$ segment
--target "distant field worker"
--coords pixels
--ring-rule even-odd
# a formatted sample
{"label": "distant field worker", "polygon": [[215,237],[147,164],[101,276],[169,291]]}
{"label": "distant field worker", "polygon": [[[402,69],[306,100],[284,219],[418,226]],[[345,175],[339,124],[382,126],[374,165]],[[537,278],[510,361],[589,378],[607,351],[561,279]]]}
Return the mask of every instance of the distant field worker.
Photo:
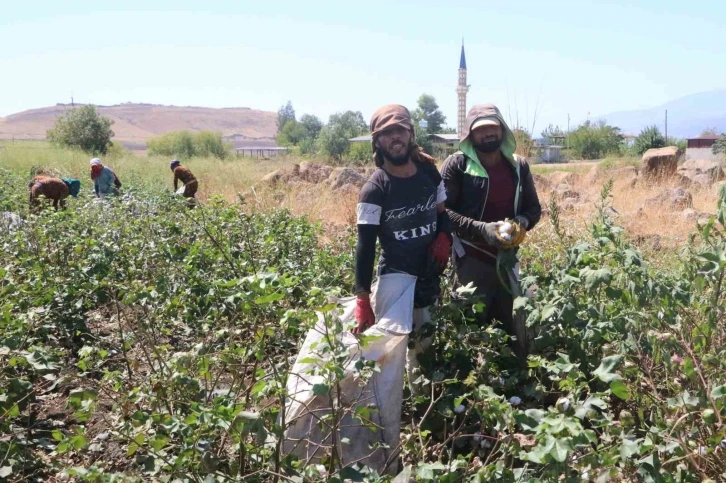
{"label": "distant field worker", "polygon": [[75,179],[63,179],[39,175],[34,177],[29,184],[29,203],[31,209],[37,209],[40,205],[40,196],[44,197],[52,201],[53,207],[57,210],[59,206],[64,209],[66,198],[70,195],[76,198],[80,190],[80,181]]}
{"label": "distant field worker", "polygon": [[174,191],[178,193],[178,183],[180,180],[184,187],[183,196],[186,198],[194,198],[198,189],[198,182],[194,175],[188,168],[181,166],[180,161],[174,160],[170,162],[170,167],[174,174]]}
{"label": "distant field worker", "polygon": [[90,160],[91,178],[94,182],[94,190],[97,197],[102,198],[112,195],[116,196],[119,195],[122,184],[114,172],[109,168],[103,165],[99,158],[94,158]]}

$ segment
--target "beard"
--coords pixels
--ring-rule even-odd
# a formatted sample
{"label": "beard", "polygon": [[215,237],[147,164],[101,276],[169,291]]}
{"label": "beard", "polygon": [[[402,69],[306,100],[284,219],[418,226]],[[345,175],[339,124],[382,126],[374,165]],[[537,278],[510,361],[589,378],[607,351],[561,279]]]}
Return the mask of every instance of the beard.
{"label": "beard", "polygon": [[405,150],[402,154],[395,155],[386,149],[381,147],[378,148],[383,158],[388,161],[392,164],[396,166],[401,166],[407,163],[410,157],[413,147],[413,143],[409,142]]}
{"label": "beard", "polygon": [[500,148],[504,138],[498,138],[496,139],[488,139],[474,145],[476,150],[485,153],[490,153],[496,151]]}

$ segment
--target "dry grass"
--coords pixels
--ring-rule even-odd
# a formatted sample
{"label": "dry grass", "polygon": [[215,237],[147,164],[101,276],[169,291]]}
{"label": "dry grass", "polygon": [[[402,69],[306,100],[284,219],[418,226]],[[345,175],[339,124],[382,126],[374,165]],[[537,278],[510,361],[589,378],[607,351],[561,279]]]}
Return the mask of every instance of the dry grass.
{"label": "dry grass", "polygon": [[[626,236],[645,253],[672,256],[677,256],[678,249],[686,243],[690,234],[694,232],[698,219],[705,220],[709,214],[715,213],[718,196],[718,187],[691,187],[687,189],[693,197],[693,207],[701,216],[694,219],[685,217],[683,208],[673,208],[667,205],[646,205],[646,200],[656,197],[665,189],[678,187],[676,180],[668,180],[660,182],[648,182],[640,177],[633,187],[630,177],[615,178],[612,194],[612,207],[616,210],[613,214],[617,223],[625,229]],[[560,216],[573,231],[584,230],[586,226],[594,217],[602,186],[608,178],[614,176],[613,170],[605,170],[594,184],[589,184],[584,174],[576,174],[569,188],[580,194],[580,202],[568,207]],[[543,206],[547,205],[553,195],[553,188],[538,186],[538,190]]]}
{"label": "dry grass", "polygon": [[[203,203],[213,196],[219,196],[230,202],[237,202],[240,192],[252,208],[264,210],[276,207],[286,208],[299,215],[306,215],[332,229],[354,225],[357,193],[332,192],[326,184],[317,185],[302,183],[267,186],[259,180],[273,170],[289,168],[301,159],[289,157],[281,157],[276,159],[258,160],[235,158],[226,160],[208,159],[193,159],[185,163],[200,180],[199,198]],[[645,201],[656,196],[665,188],[675,187],[675,182],[648,183],[640,178],[633,188],[628,178],[615,179],[612,204],[616,211],[617,222],[626,229],[627,234],[643,251],[674,254],[694,230],[697,220],[684,218],[682,209],[672,209],[666,206],[645,206]],[[84,190],[92,187],[88,174],[88,155],[30,143],[21,147],[6,144],[0,151],[0,167],[30,174],[31,167],[51,167],[66,176],[73,176],[82,180]],[[595,184],[588,184],[586,175],[594,162],[534,166],[532,171],[546,178],[559,171],[573,172],[574,178],[570,187],[580,195],[580,202],[563,212],[562,217],[575,232],[584,228],[594,215],[602,184],[616,168],[635,164],[633,159],[626,158],[601,162],[602,174]],[[172,190],[172,176],[166,158],[128,155],[115,159],[104,160],[119,176],[124,183],[153,189]],[[717,199],[717,187],[707,188],[688,188],[693,197],[693,208],[700,213],[714,213]],[[552,195],[552,188],[539,185],[538,190],[543,206],[547,205]]]}

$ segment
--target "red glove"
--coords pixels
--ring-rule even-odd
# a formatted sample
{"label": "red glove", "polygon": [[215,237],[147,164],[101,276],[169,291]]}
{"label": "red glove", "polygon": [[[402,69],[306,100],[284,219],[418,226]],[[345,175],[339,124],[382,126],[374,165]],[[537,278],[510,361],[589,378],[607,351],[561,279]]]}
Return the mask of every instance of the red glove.
{"label": "red glove", "polygon": [[450,236],[445,233],[440,232],[432,243],[429,248],[429,253],[438,266],[439,270],[443,271],[448,263],[450,255],[451,243]]}
{"label": "red glove", "polygon": [[355,317],[358,323],[357,327],[353,329],[352,334],[359,334],[375,324],[375,316],[371,306],[369,297],[358,296],[355,312]]}

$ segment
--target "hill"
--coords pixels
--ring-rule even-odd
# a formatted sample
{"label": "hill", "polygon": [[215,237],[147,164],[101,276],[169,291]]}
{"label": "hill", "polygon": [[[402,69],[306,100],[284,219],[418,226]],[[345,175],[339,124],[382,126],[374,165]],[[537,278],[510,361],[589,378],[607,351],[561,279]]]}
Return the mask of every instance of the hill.
{"label": "hill", "polygon": [[726,89],[722,89],[689,95],[649,109],[617,112],[602,116],[610,124],[620,127],[622,132],[637,135],[645,126],[656,125],[663,131],[664,123],[665,110],[668,109],[668,135],[684,138],[698,136],[704,129],[715,127],[721,132],[726,132]]}
{"label": "hill", "polygon": [[[246,108],[218,108],[169,106],[149,104],[127,103],[111,106],[97,106],[100,114],[113,120],[114,139],[122,142],[133,149],[144,149],[146,140],[151,137],[167,132],[181,130],[197,131],[208,130],[220,132],[237,146],[250,145],[267,145],[274,144],[277,114],[273,112],[263,111]],[[59,105],[24,111],[0,119],[0,139],[44,139],[46,131],[53,126],[56,118],[72,107],[66,104]]]}

